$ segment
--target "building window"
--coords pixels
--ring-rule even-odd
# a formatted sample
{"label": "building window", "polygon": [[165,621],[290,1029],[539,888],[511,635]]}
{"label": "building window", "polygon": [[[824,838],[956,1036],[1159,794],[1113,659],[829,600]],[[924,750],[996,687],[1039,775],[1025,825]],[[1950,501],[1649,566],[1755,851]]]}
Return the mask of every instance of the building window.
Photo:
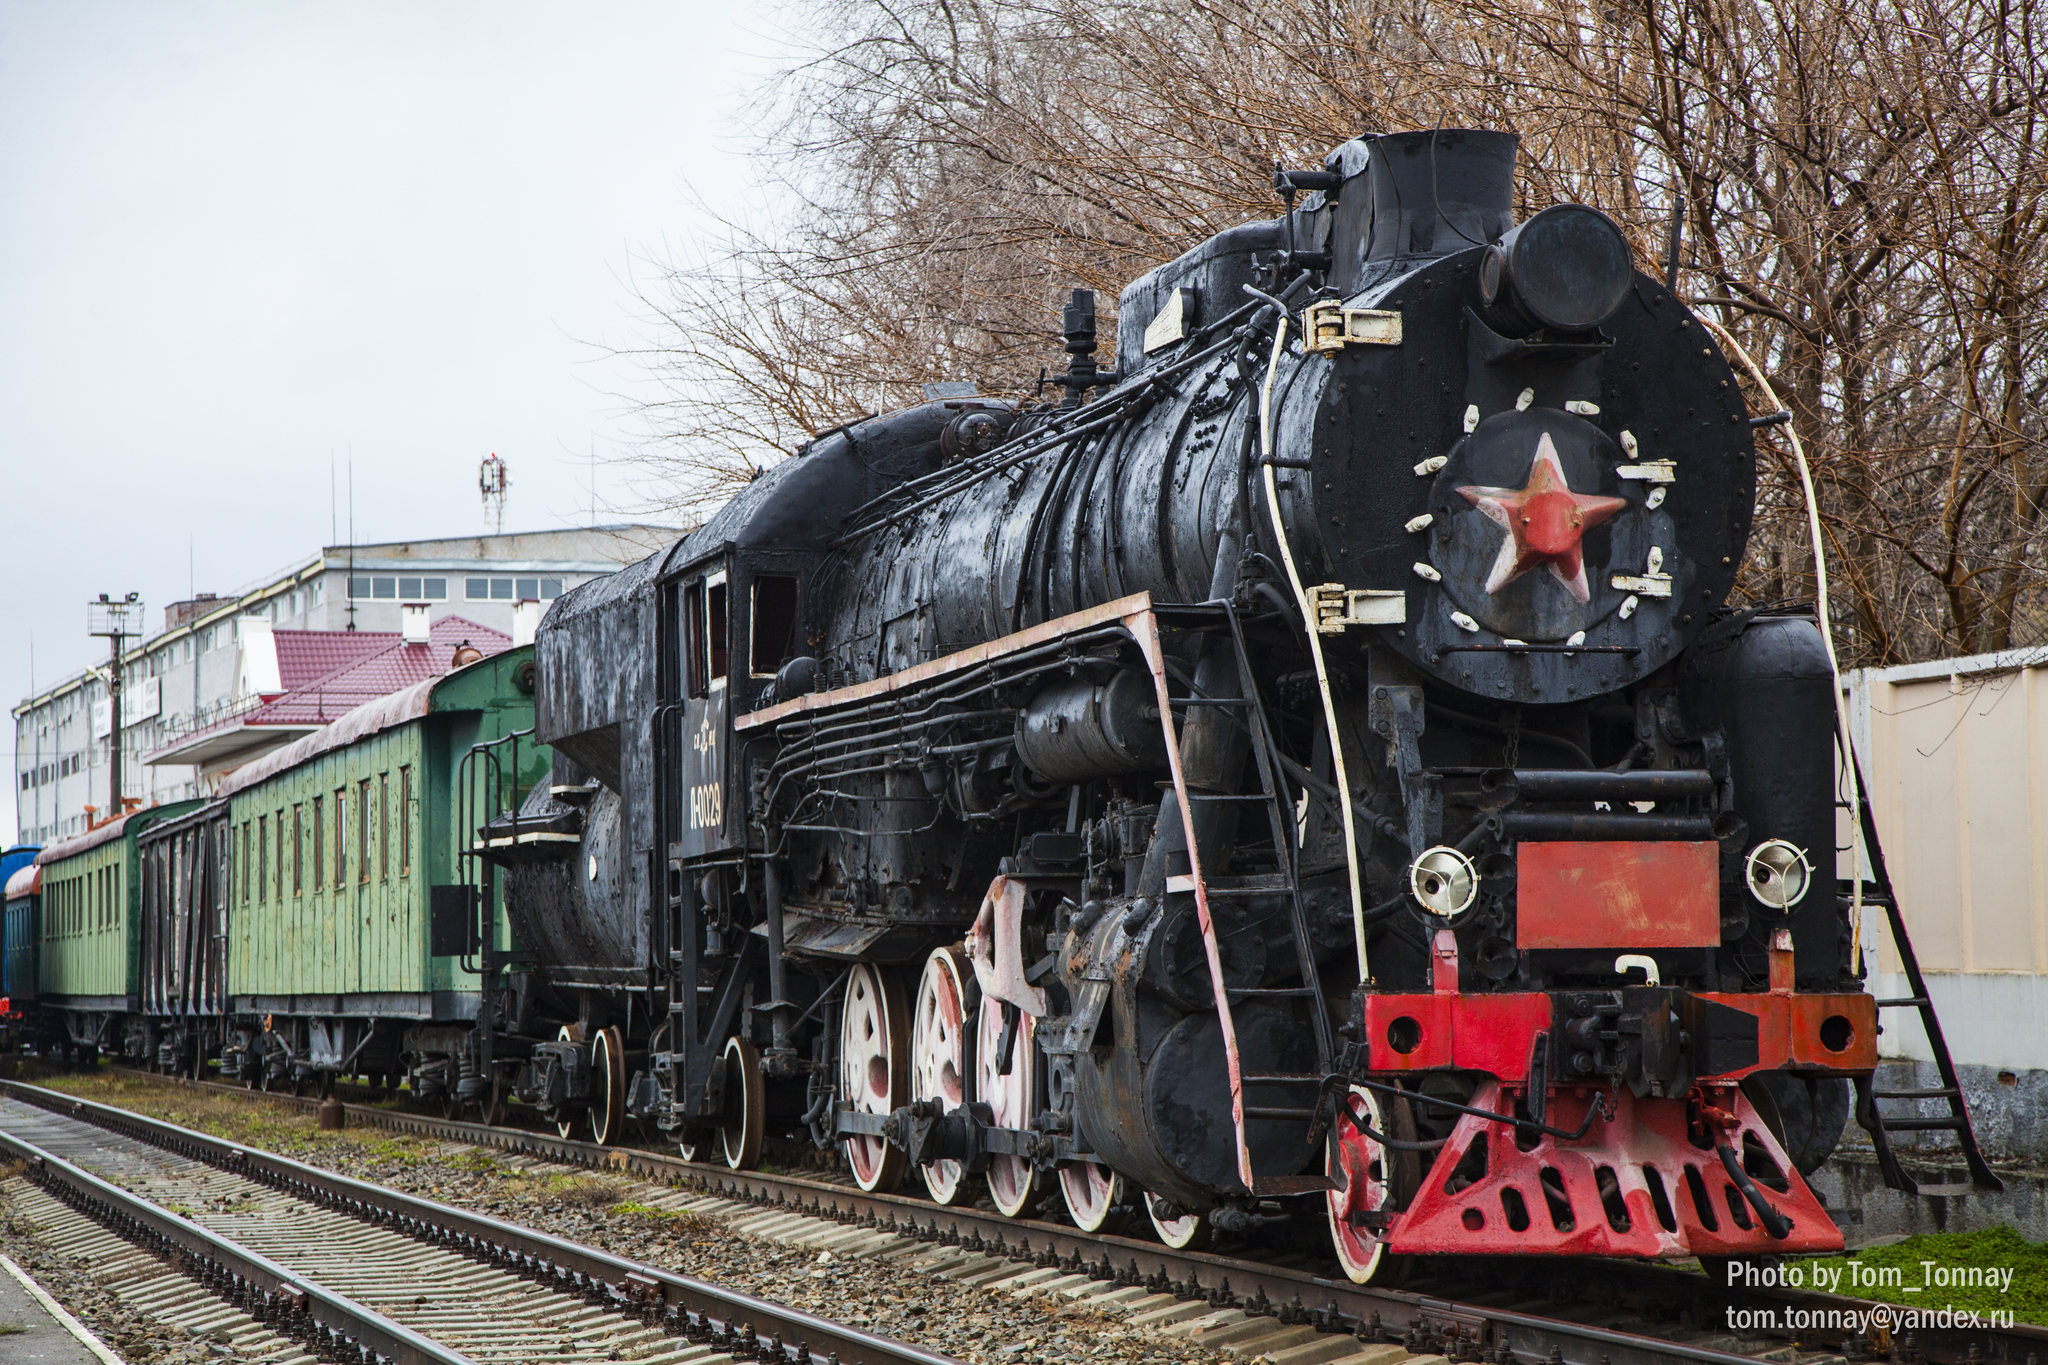
{"label": "building window", "polygon": [[411,869],[412,833],[411,815],[412,811],[411,772],[409,765],[400,767],[400,796],[399,817],[400,839],[400,875],[408,875]]}
{"label": "building window", "polygon": [[559,578],[537,577],[478,577],[465,579],[465,597],[471,601],[552,600],[563,593],[563,580]]}
{"label": "building window", "polygon": [[448,597],[448,580],[444,577],[401,577],[377,575],[356,575],[348,579],[349,597],[353,599],[376,599],[418,601],[443,601]]}

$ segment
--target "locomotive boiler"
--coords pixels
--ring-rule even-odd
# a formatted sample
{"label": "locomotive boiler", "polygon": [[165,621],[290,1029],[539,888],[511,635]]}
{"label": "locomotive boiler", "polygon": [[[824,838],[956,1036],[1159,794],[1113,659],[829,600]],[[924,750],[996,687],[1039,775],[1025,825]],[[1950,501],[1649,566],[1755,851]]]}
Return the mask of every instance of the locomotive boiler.
{"label": "locomotive boiler", "polygon": [[553,838],[506,870],[508,916],[534,957],[527,1003],[555,1034],[523,1069],[520,1092],[562,1118],[640,1116],[704,1158],[751,1165],[766,1138],[801,1134],[842,1154],[863,1188],[891,1188],[914,1169],[939,1202],[988,1197],[1014,1217],[1056,1199],[1083,1229],[1147,1223],[1176,1246],[1317,1210],[1353,1279],[1392,1275],[1407,1254],[1462,1251],[1717,1256],[1842,1245],[1806,1182],[1846,1122],[1847,1084],[1875,1067],[1875,1017],[1836,880],[1832,668],[1811,613],[1727,606],[1751,522],[1755,476],[1750,413],[1721,350],[1601,213],[1566,203],[1514,221],[1512,135],[1442,129],[1352,140],[1314,171],[1279,175],[1285,213],[1219,234],[1122,291],[1112,365],[1099,362],[1093,297],[1074,291],[1055,403],[944,397],[817,436],[662,556],[561,597],[539,629],[537,724],[557,766],[509,822]]}

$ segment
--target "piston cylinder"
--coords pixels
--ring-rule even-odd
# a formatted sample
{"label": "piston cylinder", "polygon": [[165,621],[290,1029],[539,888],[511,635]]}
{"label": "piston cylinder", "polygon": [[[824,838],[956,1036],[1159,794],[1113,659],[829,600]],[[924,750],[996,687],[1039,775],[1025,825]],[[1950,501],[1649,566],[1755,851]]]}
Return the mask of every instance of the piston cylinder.
{"label": "piston cylinder", "polygon": [[1134,671],[1120,670],[1103,683],[1077,677],[1052,683],[1035,694],[1017,716],[1016,748],[1026,764],[1039,779],[1058,784],[1163,771],[1166,761],[1162,729],[1156,714],[1156,693],[1150,681]]}

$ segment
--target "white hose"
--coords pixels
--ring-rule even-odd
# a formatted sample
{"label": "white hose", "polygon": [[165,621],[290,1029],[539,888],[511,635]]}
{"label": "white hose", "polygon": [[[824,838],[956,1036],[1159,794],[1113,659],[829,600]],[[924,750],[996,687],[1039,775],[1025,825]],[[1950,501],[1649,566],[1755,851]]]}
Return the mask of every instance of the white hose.
{"label": "white hose", "polygon": [[[1822,635],[1830,666],[1843,773],[1848,799],[1852,845],[1855,862],[1852,897],[1852,937],[1861,951],[1864,852],[1862,839],[1860,786],[1852,742],[1850,718],[1843,698],[1838,658],[1833,641],[1827,571],[1817,499],[1809,467],[1796,427],[1788,422],[1787,430],[1802,485],[1816,575],[1816,603]],[[1775,412],[1787,410],[1754,358],[1719,324],[1703,316],[1700,320],[1714,331],[1742,362]]]}
{"label": "white hose", "polygon": [[1288,329],[1288,316],[1282,311],[1277,324],[1270,360],[1260,396],[1260,439],[1264,484],[1270,517],[1286,572],[1304,621],[1328,731],[1336,785],[1340,802],[1354,922],[1356,956],[1361,984],[1370,980],[1360,865],[1345,755],[1314,610],[1302,583],[1277,501],[1277,485],[1272,463],[1271,396]]}

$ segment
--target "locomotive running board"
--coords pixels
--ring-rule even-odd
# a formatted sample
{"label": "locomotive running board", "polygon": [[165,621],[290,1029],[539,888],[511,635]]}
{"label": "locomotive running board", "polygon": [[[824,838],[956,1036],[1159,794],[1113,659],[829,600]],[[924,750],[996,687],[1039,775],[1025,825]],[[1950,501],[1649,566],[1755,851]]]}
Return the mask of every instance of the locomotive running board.
{"label": "locomotive running board", "polygon": [[[807,694],[734,718],[733,729],[743,731],[771,725],[814,711],[825,711],[902,691],[1106,624],[1121,623],[1142,641],[1143,633],[1133,623],[1139,619],[1152,622],[1152,601],[1149,592],[1142,592],[1051,620],[888,675],[826,691]],[[1156,656],[1156,621],[1150,628],[1155,650],[1148,660]]]}
{"label": "locomotive running board", "polygon": [[[1194,829],[1193,808],[1183,770],[1157,616],[1149,592],[1140,592],[1071,614],[882,677],[792,699],[734,718],[735,731],[748,731],[894,694],[1092,629],[1121,624],[1144,659],[1154,685],[1174,793],[1184,829]],[[1239,1177],[1251,1194],[1289,1194],[1327,1187],[1328,1181],[1313,1177],[1256,1177],[1252,1170],[1246,1130],[1244,1087],[1235,1027],[1209,903],[1209,893],[1194,840],[1189,839],[1187,889],[1193,892],[1226,1057]]]}

